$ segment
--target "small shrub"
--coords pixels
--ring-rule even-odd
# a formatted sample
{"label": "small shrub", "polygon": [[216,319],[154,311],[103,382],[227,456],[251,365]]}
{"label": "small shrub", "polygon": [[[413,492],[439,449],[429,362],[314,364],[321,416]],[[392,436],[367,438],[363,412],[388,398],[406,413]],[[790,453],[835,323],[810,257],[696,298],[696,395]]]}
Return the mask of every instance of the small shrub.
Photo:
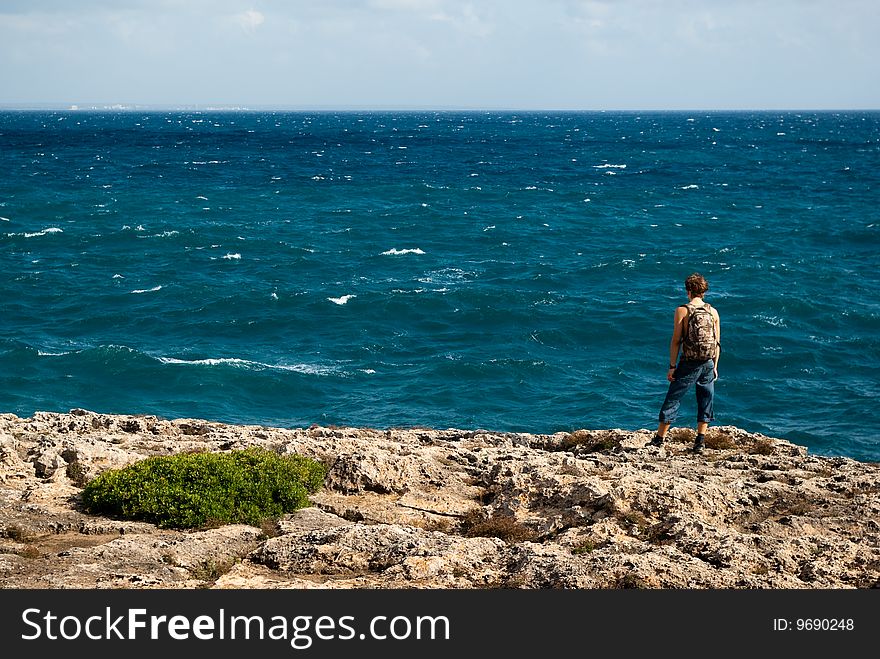
{"label": "small shrub", "polygon": [[87,470],[77,461],[73,461],[67,465],[65,474],[73,483],[75,485],[79,487],[84,487],[87,479]]}
{"label": "small shrub", "polygon": [[198,528],[209,524],[246,523],[259,526],[261,522],[309,505],[308,494],[316,492],[323,482],[325,470],[319,463],[298,455],[280,455],[258,447],[224,453],[186,453],[169,456],[154,456],[120,469],[105,471],[85,486],[82,497],[86,512],[117,518],[150,522],[164,528]]}
{"label": "small shrub", "polygon": [[575,555],[587,554],[593,552],[597,547],[596,543],[591,540],[585,540],[580,544],[576,546],[572,549],[572,553]]}

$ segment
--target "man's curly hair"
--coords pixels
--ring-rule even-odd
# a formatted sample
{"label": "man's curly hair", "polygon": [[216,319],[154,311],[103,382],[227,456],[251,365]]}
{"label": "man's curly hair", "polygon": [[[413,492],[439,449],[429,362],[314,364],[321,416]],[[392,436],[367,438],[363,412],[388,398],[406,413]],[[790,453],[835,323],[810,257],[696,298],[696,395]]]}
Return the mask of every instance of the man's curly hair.
{"label": "man's curly hair", "polygon": [[685,286],[687,291],[695,297],[702,297],[708,289],[709,285],[706,279],[700,273],[692,273],[685,281]]}

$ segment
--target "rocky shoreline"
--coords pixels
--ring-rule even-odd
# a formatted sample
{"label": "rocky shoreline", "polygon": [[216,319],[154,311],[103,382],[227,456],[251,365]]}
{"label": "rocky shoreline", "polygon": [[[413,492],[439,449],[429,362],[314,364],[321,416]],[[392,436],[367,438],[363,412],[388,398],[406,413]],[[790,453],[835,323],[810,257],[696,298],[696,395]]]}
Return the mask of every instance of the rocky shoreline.
{"label": "rocky shoreline", "polygon": [[[107,415],[78,409],[66,414],[39,412],[28,418],[0,414],[0,588],[252,589],[293,588],[574,589],[637,588],[742,589],[839,589],[880,587],[880,464],[810,455],[803,446],[728,426],[711,428],[704,454],[691,454],[692,431],[676,427],[663,448],[647,447],[652,431],[580,430],[571,433],[535,434],[448,429],[282,428],[231,425],[195,419],[166,420],[151,416]],[[310,497],[313,505],[258,528],[239,524],[191,531],[164,530],[147,523],[121,521],[84,514],[79,499],[83,485],[105,469],[121,467],[149,456],[199,450],[223,451],[258,446],[319,459],[328,469],[323,489]]]}

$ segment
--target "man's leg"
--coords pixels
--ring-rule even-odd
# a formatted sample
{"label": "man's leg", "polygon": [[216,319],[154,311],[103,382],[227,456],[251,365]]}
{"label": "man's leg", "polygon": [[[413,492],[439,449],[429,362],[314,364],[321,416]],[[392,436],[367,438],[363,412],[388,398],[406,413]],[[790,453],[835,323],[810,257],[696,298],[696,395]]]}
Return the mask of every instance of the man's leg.
{"label": "man's leg", "polygon": [[649,445],[656,446],[662,446],[665,438],[665,435],[669,428],[671,424],[669,422],[665,422],[661,421],[658,425],[658,428],[653,439],[649,443]]}
{"label": "man's leg", "polygon": [[695,386],[698,412],[697,415],[697,434],[693,448],[694,452],[701,452],[705,447],[705,434],[710,421],[714,419],[714,365],[710,362],[708,366],[703,369],[696,381]]}
{"label": "man's leg", "polygon": [[696,375],[680,365],[675,372],[673,381],[669,385],[666,396],[660,410],[658,428],[657,432],[649,444],[655,446],[662,446],[667,431],[677,417],[681,399],[693,382]]}

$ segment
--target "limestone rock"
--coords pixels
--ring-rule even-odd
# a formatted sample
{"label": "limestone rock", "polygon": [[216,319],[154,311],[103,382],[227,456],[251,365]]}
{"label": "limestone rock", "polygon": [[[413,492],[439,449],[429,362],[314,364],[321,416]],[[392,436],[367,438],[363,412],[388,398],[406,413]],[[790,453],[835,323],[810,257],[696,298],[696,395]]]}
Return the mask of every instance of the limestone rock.
{"label": "limestone rock", "polygon": [[[812,455],[802,446],[730,426],[711,428],[704,454],[692,455],[690,430],[673,429],[664,448],[647,447],[652,431],[614,429],[535,434],[453,429],[285,428],[229,425],[205,420],[98,414],[77,408],[66,414],[39,412],[28,419],[0,414],[0,585],[9,588],[596,588],[863,588],[880,586],[880,465]],[[98,474],[152,456],[196,450],[227,451],[251,446],[312,457],[328,466],[323,489],[311,496],[311,505],[258,528],[242,525],[182,531],[85,514],[80,503],[81,487]]]}

